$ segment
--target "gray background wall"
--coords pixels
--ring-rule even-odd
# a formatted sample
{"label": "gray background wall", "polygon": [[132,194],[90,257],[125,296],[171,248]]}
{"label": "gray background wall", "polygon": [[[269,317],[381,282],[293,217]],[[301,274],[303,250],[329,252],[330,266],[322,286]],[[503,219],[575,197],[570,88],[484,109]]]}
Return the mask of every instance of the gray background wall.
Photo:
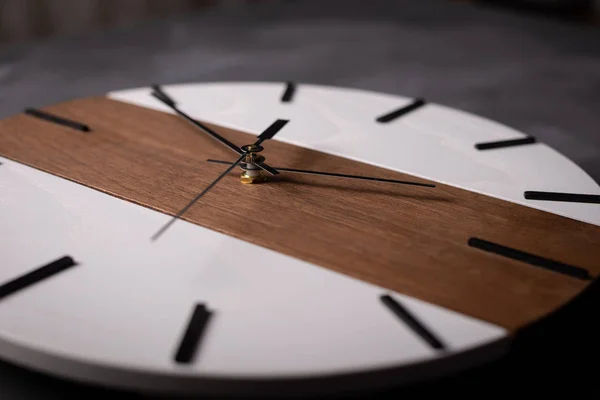
{"label": "gray background wall", "polygon": [[216,7],[242,7],[255,2],[246,0],[93,0],[0,0],[0,41],[16,41],[59,34],[69,34],[88,31],[92,29],[118,25],[132,21],[155,17],[166,17],[178,13],[193,12],[204,9]]}
{"label": "gray background wall", "polygon": [[[194,12],[216,8],[239,8],[251,6],[264,1],[277,2],[285,2],[291,0],[0,0],[0,42],[16,41],[59,34],[70,34],[105,27],[118,25],[133,21],[159,17],[166,17],[180,13]],[[450,2],[479,2],[487,4],[505,5],[516,10],[534,10],[538,13],[549,14],[580,22],[600,24],[600,0],[446,0]]]}

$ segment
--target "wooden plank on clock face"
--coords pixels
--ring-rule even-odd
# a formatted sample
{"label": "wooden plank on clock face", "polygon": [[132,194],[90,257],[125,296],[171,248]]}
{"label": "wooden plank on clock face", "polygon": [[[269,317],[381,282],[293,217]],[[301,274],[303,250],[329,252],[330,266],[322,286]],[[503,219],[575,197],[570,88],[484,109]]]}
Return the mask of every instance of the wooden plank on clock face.
{"label": "wooden plank on clock face", "polygon": [[[600,227],[450,186],[437,184],[435,188],[429,188],[282,173],[265,184],[241,185],[238,170],[226,177],[184,215],[186,220],[359,279],[445,307],[514,330],[554,310],[584,289],[589,282],[579,275],[549,269],[526,260],[549,260],[585,271],[594,278],[599,270]],[[91,131],[83,136],[68,128],[22,114],[0,121],[0,155],[110,194],[172,215],[176,213],[223,171],[227,166],[205,162],[209,159],[234,160],[235,155],[176,116],[104,98],[100,97],[77,100],[48,107],[43,110],[89,125]],[[264,144],[268,165],[424,182],[412,176],[272,140]],[[212,126],[219,133],[240,146],[256,141],[255,135]],[[508,249],[503,254],[468,245],[472,237]]]}

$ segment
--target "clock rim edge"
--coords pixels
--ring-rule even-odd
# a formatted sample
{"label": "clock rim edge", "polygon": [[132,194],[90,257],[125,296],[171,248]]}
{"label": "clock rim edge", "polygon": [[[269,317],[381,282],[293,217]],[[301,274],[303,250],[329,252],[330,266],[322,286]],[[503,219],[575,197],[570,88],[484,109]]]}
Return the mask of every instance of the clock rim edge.
{"label": "clock rim edge", "polygon": [[247,395],[275,396],[293,392],[297,394],[310,395],[321,395],[360,390],[374,390],[417,383],[478,367],[484,363],[496,361],[507,354],[516,337],[508,332],[506,335],[479,346],[473,347],[464,351],[404,365],[374,368],[344,373],[300,376],[291,378],[285,377],[260,378],[205,376],[176,374],[166,375],[149,371],[128,369],[121,366],[101,365],[90,360],[80,360],[60,354],[53,354],[42,349],[30,348],[9,341],[0,337],[0,347],[3,360],[25,369],[75,383],[148,394]]}
{"label": "clock rim edge", "polygon": [[[355,380],[359,380],[353,375],[368,375],[374,373],[379,374],[392,373],[397,374],[401,371],[408,369],[417,368],[425,366],[429,369],[431,367],[436,367],[432,364],[438,364],[442,359],[435,359],[426,361],[422,363],[417,363],[404,365],[400,367],[377,369],[370,370],[356,374],[351,373],[341,375],[346,379],[351,379],[353,384]],[[227,379],[223,380],[215,379],[213,382],[213,378],[210,377],[206,378],[194,376],[195,377],[183,377],[192,379],[199,382],[196,384],[205,384],[218,390],[221,384],[225,388],[234,383],[240,383],[240,380],[232,379],[234,380]],[[479,353],[491,345],[482,345],[466,351],[460,353],[454,354],[450,357],[447,357],[453,361],[457,358],[461,358],[465,355],[475,352]],[[552,315],[561,308],[572,303],[575,299],[585,292],[585,290],[594,282],[590,282],[585,289],[580,292],[574,297],[560,307],[556,309],[551,313],[541,318],[542,319]],[[561,153],[548,146],[549,147],[561,156],[565,158],[575,165],[574,166],[578,168],[580,172],[585,174],[593,180],[594,180],[589,174],[573,161]],[[67,373],[62,375],[63,377],[67,376],[77,378],[85,378],[77,375],[80,375],[79,369],[84,366],[83,365],[79,367],[73,366],[74,374]],[[338,376],[327,376],[323,377],[318,377],[313,380],[318,382],[322,379],[338,379]],[[398,97],[403,97],[380,92],[376,92],[360,89],[354,89],[350,88],[350,89],[363,91],[369,93],[381,93],[387,95]],[[319,85],[320,87],[324,87],[336,89],[344,89],[344,87],[331,86],[327,86]],[[497,342],[500,342],[504,343],[509,337],[509,334],[503,338],[497,340]],[[50,373],[51,375],[55,375],[53,371],[49,367],[44,371]],[[539,321],[534,321],[523,327],[528,327],[535,323]],[[18,365],[22,365],[20,361],[10,360]],[[398,384],[398,376],[394,376],[394,381]],[[464,112],[464,111],[457,109],[451,109],[454,111]],[[278,383],[280,385],[282,381],[274,382],[276,387]],[[472,114],[477,117],[487,119],[478,115]],[[173,376],[178,379],[182,377],[180,374],[179,376]],[[142,373],[146,375],[146,379],[152,380],[154,378],[148,378],[146,374]],[[287,387],[281,389],[285,390],[291,390]],[[0,344],[5,341],[0,338]],[[139,389],[139,387],[133,387],[131,388]],[[214,82],[217,83],[227,83],[225,82]],[[242,82],[231,82],[234,83],[244,83]],[[34,366],[33,369],[40,369]],[[108,93],[104,95],[108,98]],[[242,388],[247,393],[246,388]],[[250,82],[253,83],[262,83],[260,82]],[[497,123],[496,121],[490,120],[492,122]],[[494,342],[494,347],[495,349],[496,342]],[[62,362],[59,358],[58,363]],[[12,160],[18,163],[20,161]],[[251,380],[252,383],[257,380]],[[347,388],[349,386],[345,385],[343,386]],[[479,362],[473,361],[474,364]],[[467,190],[473,190],[469,189],[461,188]],[[114,369],[111,373],[115,373]],[[293,379],[293,381],[297,381],[297,379]],[[274,83],[272,82],[264,82],[267,83]],[[507,201],[511,200],[501,199]],[[33,350],[36,352],[39,350]],[[90,382],[94,382],[91,379]],[[595,183],[600,186],[597,182]],[[445,360],[447,358],[442,358]],[[90,364],[93,366],[95,364]],[[64,102],[68,102],[68,100]],[[511,129],[513,128],[507,127]],[[8,343],[4,343],[5,345]]]}

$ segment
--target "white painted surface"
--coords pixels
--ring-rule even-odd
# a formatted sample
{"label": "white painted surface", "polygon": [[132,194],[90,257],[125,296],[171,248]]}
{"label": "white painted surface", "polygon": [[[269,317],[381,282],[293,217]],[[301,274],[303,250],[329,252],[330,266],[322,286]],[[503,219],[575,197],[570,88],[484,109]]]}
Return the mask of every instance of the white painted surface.
{"label": "white painted surface", "polygon": [[[169,218],[162,214],[5,159],[0,160],[0,284],[67,254],[81,264],[48,280],[0,301],[0,356],[28,366],[105,383],[152,387],[182,388],[181,377],[224,378],[292,378],[367,371],[381,368],[409,366],[453,356],[506,338],[506,330],[397,293],[392,293],[448,344],[449,352],[436,353],[388,311],[379,301],[383,289],[180,220],[155,243],[148,239]],[[345,89],[337,90],[313,86],[299,86],[293,104],[280,104],[282,84],[213,84],[165,87],[185,111],[201,119],[258,134],[278,117],[292,120],[276,139],[409,173],[586,221],[600,224],[600,207],[593,205],[524,202],[522,190],[540,190],[600,193],[600,189],[583,171],[555,151],[542,144],[484,152],[475,151],[473,143],[519,137],[523,134],[482,119],[432,104],[385,126],[374,123],[375,117],[411,101],[404,98]],[[175,365],[172,358],[195,302],[203,302],[215,312],[197,361],[187,366]],[[145,88],[110,94],[113,98],[169,112]]]}
{"label": "white painted surface", "polygon": [[[276,118],[288,118],[291,122],[274,139],[429,179],[594,224],[600,225],[600,207],[596,204],[584,204],[526,200],[522,194],[527,190],[600,194],[600,186],[577,165],[547,145],[540,143],[531,145],[483,151],[475,150],[474,143],[520,138],[526,135],[493,121],[439,105],[430,104],[387,124],[377,124],[374,118],[411,102],[409,98],[352,89],[299,84],[292,103],[283,103],[279,101],[286,86],[282,83],[211,83],[163,86],[164,90],[177,100],[182,110],[199,119],[252,133],[258,134]],[[111,98],[167,112],[172,111],[150,95],[149,87],[109,93]]]}
{"label": "white painted surface", "polygon": [[[0,159],[0,234],[2,245],[0,256],[0,282],[5,282],[64,255],[72,255],[79,265],[21,292],[0,301],[0,352],[19,361],[13,347],[26,348],[56,363],[66,359],[85,365],[93,376],[95,367],[151,373],[175,377],[181,375],[260,378],[314,376],[405,365],[457,353],[493,342],[507,335],[503,329],[400,294],[393,294],[448,344],[448,354],[438,354],[380,304],[379,295],[387,293],[382,289],[278,253],[180,220],[158,242],[150,242],[149,237],[167,220],[167,216],[6,159]],[[174,365],[172,357],[195,302],[205,302],[215,313],[196,363],[186,366]],[[152,384],[142,379],[139,384]]]}

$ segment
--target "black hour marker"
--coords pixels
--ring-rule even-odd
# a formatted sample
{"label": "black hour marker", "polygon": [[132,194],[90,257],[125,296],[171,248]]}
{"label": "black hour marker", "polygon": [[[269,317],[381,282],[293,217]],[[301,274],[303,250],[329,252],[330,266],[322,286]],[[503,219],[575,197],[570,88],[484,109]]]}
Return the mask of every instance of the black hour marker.
{"label": "black hour marker", "polygon": [[395,110],[388,113],[377,118],[376,121],[380,123],[386,123],[415,110],[425,105],[426,101],[422,99],[415,99],[412,103],[408,105]]}
{"label": "black hour marker", "polygon": [[524,194],[525,199],[534,200],[557,201],[562,202],[566,202],[589,203],[600,204],[600,195],[586,194],[566,193],[554,192],[532,191],[525,191]]}
{"label": "black hour marker", "polygon": [[61,117],[39,110],[31,108],[24,109],[24,113],[47,121],[65,126],[84,132],[90,132],[90,127],[84,124]]}
{"label": "black hour marker", "polygon": [[2,299],[39,282],[63,271],[73,266],[77,265],[70,256],[65,256],[63,257],[43,266],[1,285],[0,288],[0,299]]}
{"label": "black hour marker", "polygon": [[292,82],[287,82],[286,84],[286,88],[281,98],[281,102],[291,102],[295,93],[296,89],[296,84]]}
{"label": "black hour marker", "polygon": [[178,363],[190,363],[194,357],[196,351],[199,346],[207,324],[212,314],[209,310],[207,310],[204,304],[196,304],[193,312],[189,321],[184,335],[180,343],[175,356],[175,361]]}
{"label": "black hour marker", "polygon": [[417,334],[433,348],[441,350],[445,348],[444,344],[430,331],[420,322],[405,308],[397,301],[388,295],[382,295],[380,298],[384,305],[388,307],[391,311],[407,325]]}
{"label": "black hour marker", "polygon": [[515,249],[477,238],[469,238],[468,245],[475,248],[509,258],[523,262],[555,272],[584,280],[588,280],[592,279],[589,273],[586,269],[566,264]]}
{"label": "black hour marker", "polygon": [[536,143],[538,141],[533,137],[526,137],[526,138],[507,140],[490,142],[478,143],[474,146],[479,150],[485,150],[517,146],[523,145],[532,144]]}

